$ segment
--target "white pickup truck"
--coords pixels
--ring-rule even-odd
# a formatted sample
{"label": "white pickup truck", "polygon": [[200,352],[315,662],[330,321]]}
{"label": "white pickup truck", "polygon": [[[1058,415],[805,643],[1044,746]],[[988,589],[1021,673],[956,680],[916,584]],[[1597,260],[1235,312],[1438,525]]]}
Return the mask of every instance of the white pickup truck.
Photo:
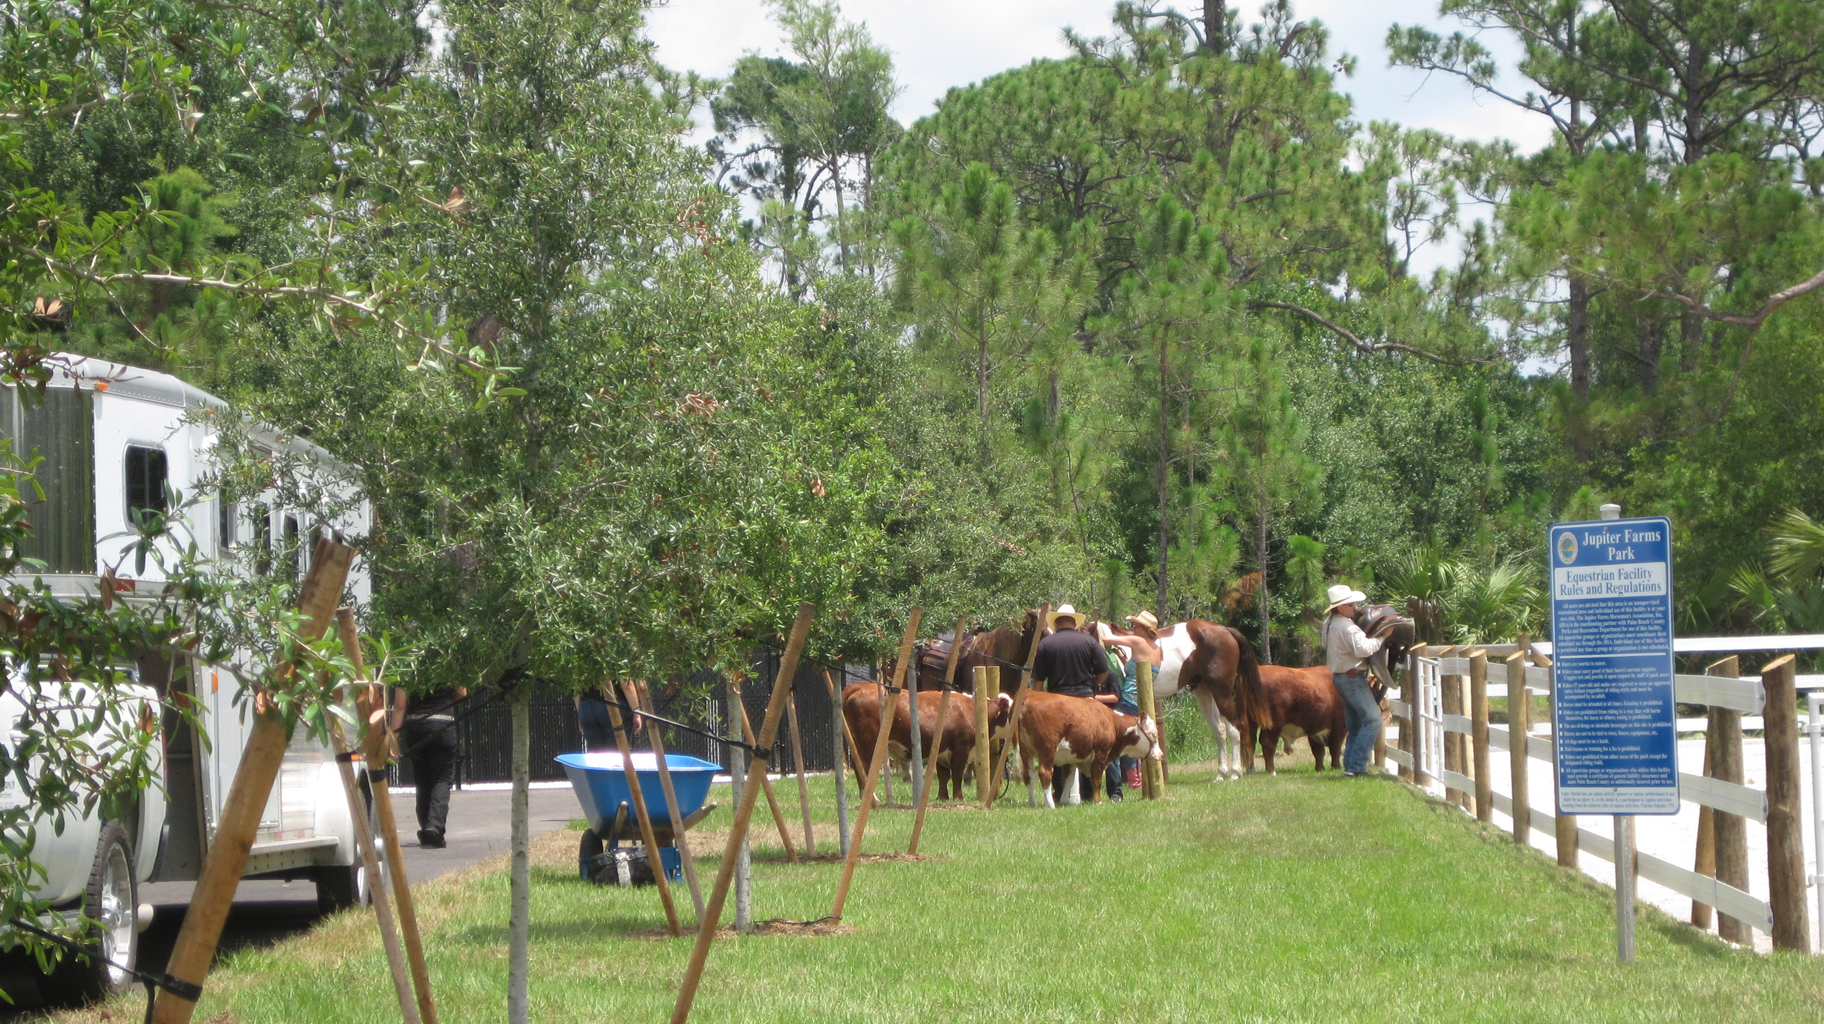
{"label": "white pickup truck", "polygon": [[[135,508],[164,508],[167,483],[190,495],[208,475],[215,432],[197,410],[226,410],[221,401],[169,375],[76,356],[59,356],[56,375],[40,401],[21,402],[13,387],[0,387],[0,431],[22,457],[41,456],[34,475],[45,496],[29,515],[35,531],[21,553],[43,562],[34,574],[58,594],[94,593],[102,567],[120,562],[120,538]],[[103,925],[92,939],[103,959],[132,967],[150,908],[138,903],[138,886],[143,882],[196,880],[250,732],[231,673],[194,660],[154,654],[133,665],[134,693],[160,724],[158,783],[145,789],[135,808],[113,820],[68,816],[61,835],[40,818],[31,858],[46,870],[36,894],[68,918],[80,911]],[[320,904],[330,910],[365,900],[366,890],[348,807],[332,755],[299,732],[286,755],[245,869],[246,877],[315,880]],[[367,532],[369,512],[364,502],[338,522],[314,523],[269,501],[231,505],[217,499],[193,507],[184,526],[205,552],[257,544],[260,559],[303,574],[314,536],[331,529],[356,537]],[[81,998],[124,989],[132,978],[98,960],[69,957],[39,986],[50,1000]],[[303,458],[327,485],[354,492],[350,474],[324,451],[301,440],[266,434],[260,443]],[[59,694],[11,692],[0,697],[0,741],[10,744],[24,700],[60,701]],[[360,603],[368,598],[366,572],[358,561],[350,586]],[[162,584],[149,560],[135,587],[148,592]],[[25,799],[11,780],[0,794],[0,806],[21,806]],[[185,698],[198,710],[196,726],[170,707]],[[0,928],[0,947],[12,944]]]}

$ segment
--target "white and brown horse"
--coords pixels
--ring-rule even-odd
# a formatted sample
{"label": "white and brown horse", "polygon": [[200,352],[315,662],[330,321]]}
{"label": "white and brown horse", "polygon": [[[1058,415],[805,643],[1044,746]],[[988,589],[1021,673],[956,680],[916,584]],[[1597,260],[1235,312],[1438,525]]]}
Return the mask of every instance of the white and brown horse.
{"label": "white and brown horse", "polygon": [[1155,664],[1154,695],[1161,700],[1185,688],[1193,692],[1217,743],[1217,781],[1239,777],[1246,771],[1252,771],[1252,751],[1241,742],[1248,719],[1242,697],[1245,683],[1258,690],[1259,667],[1251,646],[1232,628],[1203,620],[1191,620],[1169,626],[1155,634],[1144,627],[1121,629],[1098,623],[1097,636],[1105,643],[1139,640],[1128,644],[1137,656]]}

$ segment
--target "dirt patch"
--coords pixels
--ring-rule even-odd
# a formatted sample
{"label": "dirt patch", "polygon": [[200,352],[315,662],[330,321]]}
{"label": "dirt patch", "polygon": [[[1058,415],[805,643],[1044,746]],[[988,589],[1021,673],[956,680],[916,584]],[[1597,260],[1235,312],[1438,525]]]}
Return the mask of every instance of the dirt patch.
{"label": "dirt patch", "polygon": [[[853,934],[857,929],[830,919],[803,922],[778,919],[771,919],[754,923],[750,936],[821,937]],[[647,940],[666,940],[674,938],[665,928],[639,930],[629,933],[629,937]],[[725,925],[717,929],[717,939],[728,939],[740,937],[733,925]],[[689,938],[696,934],[694,930],[687,930],[684,937]]]}

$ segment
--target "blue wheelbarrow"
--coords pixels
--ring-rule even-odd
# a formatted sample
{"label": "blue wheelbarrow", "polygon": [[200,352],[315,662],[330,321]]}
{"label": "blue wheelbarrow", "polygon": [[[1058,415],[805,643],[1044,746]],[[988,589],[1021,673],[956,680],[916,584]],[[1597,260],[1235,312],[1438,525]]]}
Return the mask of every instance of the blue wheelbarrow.
{"label": "blue wheelbarrow", "polygon": [[[638,849],[642,842],[620,753],[616,752],[566,753],[554,759],[565,769],[589,825],[579,847],[579,872],[585,880],[592,880],[612,866],[623,886],[636,883],[632,852],[643,858],[643,849],[624,851],[619,848],[623,841]],[[681,877],[681,859],[676,838],[718,807],[704,802],[720,766],[695,757],[668,753],[666,761],[679,807],[675,816],[665,797],[654,753],[641,751],[633,753],[633,764],[655,835],[664,871],[671,880]]]}

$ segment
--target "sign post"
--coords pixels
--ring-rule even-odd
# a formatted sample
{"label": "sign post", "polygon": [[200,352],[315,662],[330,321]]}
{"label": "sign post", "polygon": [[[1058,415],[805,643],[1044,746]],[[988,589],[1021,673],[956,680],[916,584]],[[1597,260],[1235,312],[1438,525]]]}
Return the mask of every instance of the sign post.
{"label": "sign post", "polygon": [[1553,731],[1558,814],[1613,814],[1619,960],[1630,963],[1635,957],[1633,814],[1677,814],[1680,800],[1676,748],[1670,523],[1663,517],[1620,520],[1618,505],[1603,505],[1601,522],[1554,524],[1549,531],[1554,678]]}

